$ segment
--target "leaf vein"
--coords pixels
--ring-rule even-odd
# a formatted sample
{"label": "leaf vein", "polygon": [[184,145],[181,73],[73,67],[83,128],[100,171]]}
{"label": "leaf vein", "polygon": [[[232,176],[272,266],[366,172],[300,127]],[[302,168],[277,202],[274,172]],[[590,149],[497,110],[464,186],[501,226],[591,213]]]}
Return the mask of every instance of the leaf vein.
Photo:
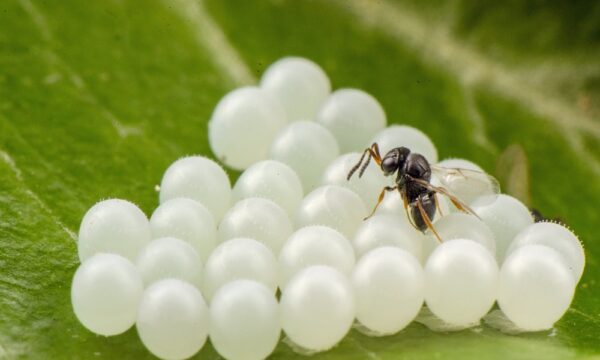
{"label": "leaf vein", "polygon": [[[576,108],[544,91],[543,87],[537,87],[526,84],[523,80],[523,74],[519,74],[460,43],[450,35],[449,30],[439,26],[433,27],[417,14],[396,3],[392,4],[388,1],[374,2],[367,0],[336,1],[341,8],[358,18],[366,27],[378,28],[420,54],[424,60],[436,66],[441,67],[455,75],[463,86],[480,83],[486,83],[503,96],[528,106],[530,110],[561,129],[569,144],[574,145],[576,140],[571,139],[575,129],[578,134],[584,132],[600,139],[600,125]],[[582,155],[581,150],[574,146],[573,150]],[[599,168],[598,160],[590,159]]]}
{"label": "leaf vein", "polygon": [[64,231],[76,242],[77,238],[75,232],[65,225],[49,206],[33,191],[28,187],[23,177],[22,172],[16,164],[12,157],[5,151],[0,149],[0,158],[6,163],[22,186],[26,194],[45,211],[58,226]]}
{"label": "leaf vein", "polygon": [[189,24],[199,45],[208,49],[214,58],[213,62],[225,77],[235,86],[255,84],[257,80],[222,30],[210,15],[205,8],[202,0],[163,0],[164,4],[173,10]]}

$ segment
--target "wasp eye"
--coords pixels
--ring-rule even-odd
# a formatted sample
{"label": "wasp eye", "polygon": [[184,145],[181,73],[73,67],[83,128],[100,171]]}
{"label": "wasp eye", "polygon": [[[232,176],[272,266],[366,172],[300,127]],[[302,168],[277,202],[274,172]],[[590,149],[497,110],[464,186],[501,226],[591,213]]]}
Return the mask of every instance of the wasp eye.
{"label": "wasp eye", "polygon": [[386,176],[389,175],[394,172],[398,169],[398,159],[396,155],[395,154],[391,156],[386,156],[383,160],[381,164],[381,167],[383,171]]}

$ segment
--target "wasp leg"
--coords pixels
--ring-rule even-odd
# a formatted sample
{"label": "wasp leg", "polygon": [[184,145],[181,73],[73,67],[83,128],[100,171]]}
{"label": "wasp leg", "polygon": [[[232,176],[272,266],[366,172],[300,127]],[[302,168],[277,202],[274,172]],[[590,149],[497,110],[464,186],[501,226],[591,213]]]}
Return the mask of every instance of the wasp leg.
{"label": "wasp leg", "polygon": [[442,240],[439,235],[434,228],[432,223],[421,202],[421,198],[419,197],[416,202],[419,211],[423,219],[427,226],[432,232],[441,244]]}
{"label": "wasp leg", "polygon": [[[359,177],[361,177],[366,169],[372,157],[379,166],[382,161],[381,154],[380,156],[379,148],[377,143],[373,143],[369,148],[365,149],[362,155],[357,164],[352,167],[349,172],[347,176],[348,181],[356,171],[361,167],[359,174]],[[368,155],[365,163],[361,166],[366,155]]]}
{"label": "wasp leg", "polygon": [[384,187],[379,196],[376,204],[371,213],[366,217],[362,220],[366,220],[368,219],[374,215],[378,207],[383,200],[387,191],[393,191],[397,189],[397,187],[395,186],[393,187],[388,186]]}
{"label": "wasp leg", "polygon": [[434,194],[434,200],[436,204],[436,207],[440,215],[440,216],[444,216],[444,214],[441,209],[439,200],[437,192],[435,193]]}
{"label": "wasp leg", "polygon": [[421,185],[427,189],[434,192],[447,196],[455,207],[462,212],[473,215],[480,219],[481,219],[476,212],[472,210],[469,206],[462,202],[455,196],[449,192],[449,191],[442,187],[437,187],[432,185],[426,181],[422,179],[417,179],[407,176],[410,180]]}
{"label": "wasp leg", "polygon": [[465,206],[460,202],[454,198],[453,197],[449,197],[449,198],[455,207],[462,212],[467,214],[478,216],[473,210],[471,210]]}
{"label": "wasp leg", "polygon": [[403,203],[406,215],[408,219],[410,224],[417,230],[421,231],[417,225],[414,222],[408,210],[409,205],[408,200],[406,196],[402,195]]}

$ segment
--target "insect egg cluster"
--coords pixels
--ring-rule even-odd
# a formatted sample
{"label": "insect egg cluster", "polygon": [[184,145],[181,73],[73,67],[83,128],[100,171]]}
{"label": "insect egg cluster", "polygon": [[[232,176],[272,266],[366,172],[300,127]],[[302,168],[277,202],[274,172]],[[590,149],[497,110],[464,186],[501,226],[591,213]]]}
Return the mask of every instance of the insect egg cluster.
{"label": "insect egg cluster", "polygon": [[[434,329],[460,330],[485,323],[499,327],[488,315],[496,303],[504,321],[519,332],[549,330],[569,307],[586,261],[581,243],[570,230],[559,224],[547,222],[536,223],[526,206],[511,196],[493,193],[491,183],[478,186],[457,181],[446,194],[438,193],[432,229],[422,232],[415,228],[397,189],[378,197],[384,187],[394,185],[395,177],[385,177],[375,157],[359,176],[347,178],[367,147],[376,142],[382,155],[401,145],[423,156],[435,167],[458,169],[456,179],[468,180],[467,171],[484,174],[480,167],[466,159],[440,159],[432,141],[421,130],[405,125],[386,126],[386,113],[374,97],[359,89],[333,90],[323,69],[307,59],[290,57],[275,62],[265,72],[258,86],[233,90],[218,103],[208,124],[209,141],[215,157],[229,168],[243,171],[233,187],[224,169],[216,162],[204,156],[188,156],[175,161],[165,172],[160,185],[159,205],[149,219],[135,204],[115,198],[99,202],[84,215],[79,232],[78,248],[81,264],[74,275],[71,294],[74,313],[84,327],[106,337],[121,334],[135,325],[140,340],[151,353],[163,359],[185,359],[199,352],[208,341],[224,359],[264,359],[274,351],[280,340],[305,354],[326,351],[340,342],[352,327],[369,336],[392,336],[416,320]],[[449,181],[434,174],[430,183],[441,190]]]}

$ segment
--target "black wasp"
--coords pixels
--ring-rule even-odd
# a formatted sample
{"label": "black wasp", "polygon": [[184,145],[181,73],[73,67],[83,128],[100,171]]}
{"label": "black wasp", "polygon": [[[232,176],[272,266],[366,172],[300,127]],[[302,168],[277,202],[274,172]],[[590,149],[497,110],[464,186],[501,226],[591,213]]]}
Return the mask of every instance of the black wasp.
{"label": "black wasp", "polygon": [[[454,190],[473,198],[482,195],[486,195],[490,198],[499,192],[498,182],[492,177],[482,172],[468,169],[456,168],[448,168],[432,165],[428,161],[423,155],[416,153],[405,147],[397,147],[387,152],[383,158],[381,157],[378,144],[374,143],[365,150],[357,164],[350,170],[347,176],[348,181],[360,166],[359,177],[363,174],[370,162],[371,158],[378,164],[386,177],[396,174],[395,185],[384,187],[372,212],[367,218],[373,215],[387,192],[397,190],[402,198],[407,215],[413,226],[423,232],[429,228],[439,241],[441,240],[432,223],[437,210],[441,213],[439,206],[438,194],[447,196],[455,207],[461,211],[477,216],[473,210],[454,194]],[[436,186],[431,183],[432,173],[442,186]],[[366,155],[366,162],[362,164]]]}

